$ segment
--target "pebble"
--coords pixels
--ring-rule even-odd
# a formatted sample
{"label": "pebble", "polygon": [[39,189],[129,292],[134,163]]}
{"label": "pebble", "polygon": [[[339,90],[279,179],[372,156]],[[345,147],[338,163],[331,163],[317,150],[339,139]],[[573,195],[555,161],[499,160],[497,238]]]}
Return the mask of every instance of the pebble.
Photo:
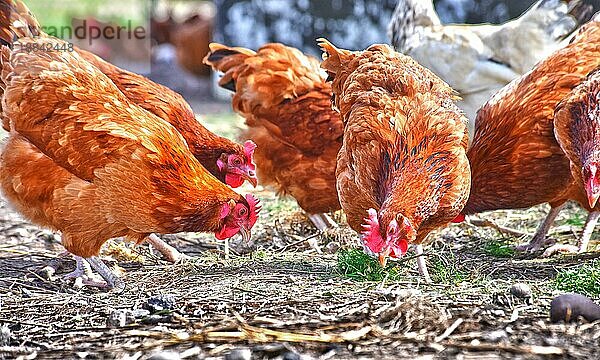
{"label": "pebble", "polygon": [[[143,309],[136,309],[132,310],[124,309],[114,309],[109,315],[107,319],[107,327],[123,327],[130,324],[135,323],[139,319],[146,319],[151,317],[150,311]],[[157,315],[151,315],[161,318],[159,319],[163,319],[163,316]],[[161,321],[156,321],[157,323]]]}
{"label": "pebble", "polygon": [[150,311],[150,313],[154,313],[165,310],[174,310],[176,306],[176,296],[172,294],[163,294],[159,295],[150,297],[147,301],[143,306],[145,309]]}
{"label": "pebble", "polygon": [[150,315],[150,311],[149,311],[145,309],[133,309],[135,310],[131,310],[128,315],[130,315],[132,319],[137,319],[146,317]]}
{"label": "pebble", "polygon": [[285,360],[300,360],[301,358],[299,354],[295,352],[291,351],[287,351],[289,352],[284,353],[282,359]]}
{"label": "pebble", "polygon": [[250,349],[246,348],[241,348],[243,349],[235,349],[225,355],[225,360],[251,360],[252,358],[252,352]]}
{"label": "pebble", "polygon": [[340,249],[340,245],[338,242],[334,241],[330,242],[325,246],[325,252],[329,254],[334,254]]}
{"label": "pebble", "polygon": [[494,343],[498,343],[503,341],[508,340],[508,335],[506,331],[502,330],[496,330],[491,332],[490,332],[483,335],[483,339],[487,341],[488,342]]}
{"label": "pebble", "polygon": [[4,324],[0,326],[0,347],[4,346],[8,346],[10,344],[11,336],[11,331],[8,325]]}
{"label": "pebble", "polygon": [[516,297],[525,299],[533,297],[532,296],[532,291],[529,285],[528,285],[524,283],[516,283],[511,286],[510,291],[511,294]]}
{"label": "pebble", "polygon": [[181,359],[180,355],[176,352],[172,351],[162,351],[160,352],[155,354],[148,358],[150,360],[179,360]]}
{"label": "pebble", "polygon": [[109,315],[107,319],[107,327],[123,327],[127,325],[127,310],[116,309],[118,310],[113,310]]}

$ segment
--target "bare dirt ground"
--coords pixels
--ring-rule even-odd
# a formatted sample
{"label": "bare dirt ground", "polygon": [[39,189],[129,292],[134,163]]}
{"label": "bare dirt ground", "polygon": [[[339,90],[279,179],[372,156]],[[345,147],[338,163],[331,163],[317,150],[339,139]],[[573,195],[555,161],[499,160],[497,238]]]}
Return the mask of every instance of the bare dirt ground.
{"label": "bare dirt ground", "polygon": [[[530,255],[510,255],[501,257],[489,247],[505,240],[496,230],[460,224],[438,232],[426,249],[427,261],[435,283],[426,285],[416,271],[414,259],[400,263],[396,269],[402,276],[393,280],[363,282],[349,279],[339,267],[337,250],[358,247],[357,235],[344,225],[342,214],[334,214],[342,227],[328,234],[318,234],[292,200],[278,199],[269,189],[241,189],[255,192],[264,205],[254,233],[255,247],[251,253],[224,256],[222,244],[209,235],[195,234],[166,235],[162,238],[194,258],[174,265],[165,262],[145,245],[134,247],[115,240],[106,244],[102,256],[110,266],[121,270],[128,287],[120,294],[87,287],[81,288],[59,276],[72,270],[75,263],[70,259],[56,260],[62,249],[57,237],[23,220],[0,198],[0,358],[69,358],[170,359],[189,358],[232,359],[483,358],[600,358],[600,323],[551,324],[548,317],[550,300],[558,293],[554,280],[558,271],[577,268],[600,255],[597,251],[581,256],[566,256],[540,260]],[[227,112],[227,104],[196,103],[194,107],[213,130],[232,137],[241,121]],[[525,211],[501,211],[484,215],[498,223],[532,233],[546,210],[544,206]],[[574,206],[561,214],[551,235],[559,241],[576,243],[584,213]],[[509,290],[517,281],[527,284],[532,292],[529,298],[514,297]],[[50,280],[42,270],[48,262],[60,263],[64,267]],[[512,244],[528,239],[505,239]]]}

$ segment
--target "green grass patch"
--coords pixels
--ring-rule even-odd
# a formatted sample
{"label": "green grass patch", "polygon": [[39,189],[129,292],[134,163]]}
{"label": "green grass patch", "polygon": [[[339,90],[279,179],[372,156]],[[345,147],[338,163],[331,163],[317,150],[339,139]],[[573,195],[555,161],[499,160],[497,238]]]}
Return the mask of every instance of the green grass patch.
{"label": "green grass patch", "polygon": [[498,258],[506,258],[514,256],[514,248],[506,242],[494,240],[489,242],[484,245],[484,250],[485,254]]}
{"label": "green grass patch", "polygon": [[430,275],[433,282],[445,284],[457,284],[469,280],[469,274],[458,268],[456,264],[457,263],[453,253],[445,254],[449,256],[441,256],[433,257],[429,264]]}
{"label": "green grass patch", "polygon": [[600,260],[595,260],[586,264],[582,264],[580,267],[559,271],[554,281],[554,287],[558,290],[583,294],[592,297],[596,297],[600,296]]}
{"label": "green grass patch", "polygon": [[569,225],[580,227],[584,225],[587,217],[585,215],[581,214],[574,214],[573,216],[565,220],[565,223]]}
{"label": "green grass patch", "polygon": [[381,281],[387,277],[390,281],[396,281],[401,279],[401,275],[397,265],[392,262],[390,262],[386,268],[382,268],[378,261],[365,253],[362,249],[355,249],[343,249],[338,252],[338,269],[342,275],[356,281]]}

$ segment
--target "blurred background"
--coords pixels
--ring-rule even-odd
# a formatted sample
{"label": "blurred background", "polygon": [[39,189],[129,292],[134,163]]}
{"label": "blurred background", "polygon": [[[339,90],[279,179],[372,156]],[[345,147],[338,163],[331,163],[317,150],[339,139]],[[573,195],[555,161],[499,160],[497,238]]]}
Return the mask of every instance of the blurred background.
{"label": "blurred background", "polygon": [[[128,35],[138,26],[144,29],[144,38],[133,41],[127,36],[111,40],[101,37],[90,40],[79,36],[66,37],[65,31],[58,31],[57,35],[75,43],[122,67],[141,73],[181,93],[192,105],[197,112],[210,113],[215,101],[210,71],[202,63],[210,41],[256,49],[264,43],[274,41],[293,46],[313,55],[320,56],[314,40],[323,35],[340,47],[351,49],[361,49],[378,42],[388,43],[387,26],[398,0],[216,0],[212,1],[176,0],[122,0],[115,2],[96,0],[25,0],[45,29],[56,30],[79,27],[104,29],[108,27],[124,26]],[[534,0],[436,0],[435,6],[442,21],[446,23],[500,23],[518,16],[532,4]],[[585,0],[594,5],[596,11],[600,10],[600,0]]]}

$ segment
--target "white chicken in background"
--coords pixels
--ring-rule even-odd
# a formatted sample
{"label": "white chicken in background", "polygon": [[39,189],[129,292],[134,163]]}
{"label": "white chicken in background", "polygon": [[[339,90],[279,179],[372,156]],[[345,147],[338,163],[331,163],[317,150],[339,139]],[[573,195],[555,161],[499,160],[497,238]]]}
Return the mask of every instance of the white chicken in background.
{"label": "white chicken in background", "polygon": [[469,132],[472,138],[476,112],[495,93],[515,78],[527,72],[539,61],[562,46],[564,40],[592,16],[592,6],[583,4],[581,0],[540,0],[518,18],[500,25],[483,24],[479,25],[459,24],[442,25],[431,0],[399,0],[391,20],[388,31],[393,45],[397,51],[409,55],[439,76],[461,95],[462,101],[457,103],[469,118]]}

